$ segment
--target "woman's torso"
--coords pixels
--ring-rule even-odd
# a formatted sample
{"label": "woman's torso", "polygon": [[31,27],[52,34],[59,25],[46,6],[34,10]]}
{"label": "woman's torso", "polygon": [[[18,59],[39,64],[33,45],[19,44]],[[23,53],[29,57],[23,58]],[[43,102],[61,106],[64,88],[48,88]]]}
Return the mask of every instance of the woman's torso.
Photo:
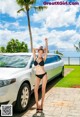
{"label": "woman's torso", "polygon": [[36,73],[36,74],[40,75],[38,74],[44,74],[45,73],[44,64],[44,59],[42,57],[42,60],[37,61],[37,57],[36,60],[34,62]]}

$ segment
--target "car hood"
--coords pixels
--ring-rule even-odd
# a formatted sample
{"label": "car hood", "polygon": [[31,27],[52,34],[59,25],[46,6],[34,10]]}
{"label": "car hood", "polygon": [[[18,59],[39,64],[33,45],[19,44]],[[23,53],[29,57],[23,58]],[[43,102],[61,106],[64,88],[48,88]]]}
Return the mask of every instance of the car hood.
{"label": "car hood", "polygon": [[0,68],[0,80],[9,79],[12,77],[16,74],[23,70],[23,68]]}

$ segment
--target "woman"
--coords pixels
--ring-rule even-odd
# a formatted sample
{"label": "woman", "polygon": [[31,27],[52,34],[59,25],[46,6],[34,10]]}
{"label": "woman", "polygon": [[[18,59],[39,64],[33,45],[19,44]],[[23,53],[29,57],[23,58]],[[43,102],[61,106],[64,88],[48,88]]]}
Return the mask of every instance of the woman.
{"label": "woman", "polygon": [[[48,49],[48,45],[47,38],[45,38],[45,41],[46,47],[44,50],[42,45],[38,50],[37,48],[33,48],[34,63],[35,68],[36,70],[36,72],[35,77],[36,75],[35,84],[34,91],[36,104],[37,109],[36,107],[36,112],[42,112],[43,108],[43,104],[45,95],[47,80],[47,72],[45,72],[44,65],[45,60],[46,60]],[[41,103],[39,106],[38,101],[38,90],[41,79],[42,81],[42,96]],[[38,52],[38,56],[36,59],[36,49]]]}

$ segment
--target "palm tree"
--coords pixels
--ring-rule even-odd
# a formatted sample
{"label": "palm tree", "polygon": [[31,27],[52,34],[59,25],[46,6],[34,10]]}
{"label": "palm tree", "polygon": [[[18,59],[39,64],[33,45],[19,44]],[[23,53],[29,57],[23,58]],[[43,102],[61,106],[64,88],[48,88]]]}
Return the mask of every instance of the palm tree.
{"label": "palm tree", "polygon": [[80,52],[80,43],[79,41],[78,46],[74,45],[74,47],[75,47],[77,52]]}
{"label": "palm tree", "polygon": [[56,54],[60,54],[59,55],[63,56],[63,54],[57,50],[53,52]]}
{"label": "palm tree", "polygon": [[30,9],[34,8],[36,10],[40,11],[47,8],[46,6],[34,6],[34,5],[36,2],[36,0],[16,0],[17,4],[21,6],[21,9],[16,12],[19,13],[22,11],[26,13],[28,21],[28,26],[30,38],[31,46],[31,52],[33,47],[32,35],[30,21],[30,17],[29,13]]}

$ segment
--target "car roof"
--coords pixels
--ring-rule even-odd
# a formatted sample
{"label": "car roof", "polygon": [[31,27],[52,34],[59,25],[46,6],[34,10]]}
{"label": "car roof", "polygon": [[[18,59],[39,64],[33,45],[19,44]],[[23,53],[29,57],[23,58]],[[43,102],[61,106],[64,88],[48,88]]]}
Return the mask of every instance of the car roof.
{"label": "car roof", "polygon": [[32,53],[0,53],[0,55],[32,55]]}
{"label": "car roof", "polygon": [[[33,53],[0,53],[0,55],[33,55]],[[50,55],[57,55],[59,54],[49,53],[47,54]],[[36,54],[38,54],[37,52]]]}

